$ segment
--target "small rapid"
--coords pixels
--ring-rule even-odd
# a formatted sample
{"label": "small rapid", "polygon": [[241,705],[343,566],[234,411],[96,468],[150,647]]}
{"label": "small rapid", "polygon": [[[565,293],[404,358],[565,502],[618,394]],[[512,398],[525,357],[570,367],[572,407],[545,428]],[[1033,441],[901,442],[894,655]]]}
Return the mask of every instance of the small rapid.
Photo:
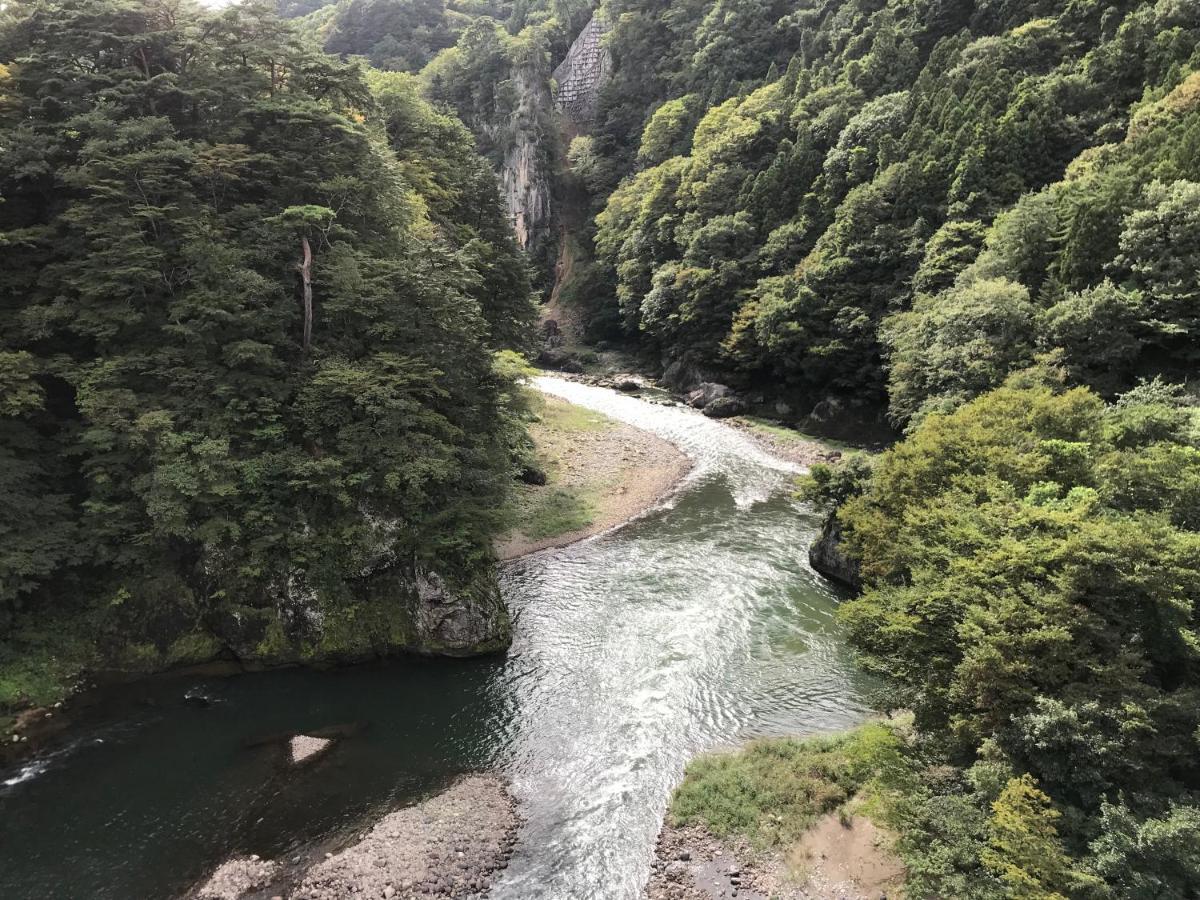
{"label": "small rapid", "polygon": [[[337,834],[352,833],[388,810],[440,790],[460,773],[494,768],[510,776],[524,822],[514,858],[491,896],[503,900],[636,900],[648,878],[655,839],[672,790],[692,755],[758,736],[817,733],[847,727],[866,717],[865,684],[843,643],[834,614],[839,597],[807,564],[806,551],[820,520],[793,497],[795,467],[771,456],[733,428],[684,409],[554,377],[538,378],[539,389],[658,435],[680,447],[695,463],[691,473],[665,503],[617,529],[563,549],[547,551],[505,565],[501,582],[515,619],[514,645],[507,657],[464,661],[401,660],[326,672],[292,669],[226,678],[157,679],[129,686],[75,724],[70,745],[0,775],[0,895],[8,899],[175,897],[231,854],[286,860]],[[320,766],[284,774],[268,753],[245,749],[265,734],[301,732],[343,722],[365,723]],[[180,702],[193,689],[213,698],[204,710]]]}

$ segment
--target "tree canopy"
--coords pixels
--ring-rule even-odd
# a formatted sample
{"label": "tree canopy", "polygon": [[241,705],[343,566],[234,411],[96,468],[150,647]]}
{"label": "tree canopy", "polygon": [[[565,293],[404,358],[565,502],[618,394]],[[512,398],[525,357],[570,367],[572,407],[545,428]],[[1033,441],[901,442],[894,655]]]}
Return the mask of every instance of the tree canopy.
{"label": "tree canopy", "polygon": [[[130,665],[224,642],[262,657],[385,650],[408,643],[404,598],[419,571],[433,571],[455,588],[486,580],[496,511],[513,473],[514,423],[504,407],[506,381],[493,369],[492,352],[524,344],[533,315],[527,276],[502,213],[495,181],[461,125],[430,108],[403,77],[365,78],[362,69],[321,54],[262,3],[244,3],[213,13],[184,0],[39,0],[6,10],[0,29],[0,229],[0,356],[5,390],[0,431],[0,505],[8,512],[0,523],[0,630],[11,636],[0,658],[36,658],[39,641],[60,655],[67,638],[83,661]],[[6,700],[23,689],[19,679],[5,682]]]}

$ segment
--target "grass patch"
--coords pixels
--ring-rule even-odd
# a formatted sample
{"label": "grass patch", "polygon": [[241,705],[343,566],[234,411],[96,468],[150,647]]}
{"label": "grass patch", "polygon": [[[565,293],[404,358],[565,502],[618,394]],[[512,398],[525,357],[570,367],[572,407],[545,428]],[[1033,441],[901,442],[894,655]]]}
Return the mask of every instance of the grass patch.
{"label": "grass patch", "polygon": [[617,423],[601,414],[557,398],[544,397],[539,412],[540,420],[535,427],[536,431],[567,433],[601,431],[612,427]]}
{"label": "grass patch", "polygon": [[46,643],[12,644],[0,650],[0,709],[18,709],[26,705],[47,706],[64,698],[70,693],[90,657],[89,649],[80,640],[66,640]]}
{"label": "grass patch", "polygon": [[535,540],[550,538],[581,530],[592,524],[596,511],[595,503],[582,492],[557,488],[543,488],[531,497],[523,509],[520,524],[522,533]]}
{"label": "grass patch", "polygon": [[738,418],[753,430],[783,445],[790,445],[814,443],[833,449],[844,451],[854,451],[860,449],[852,444],[843,441],[811,434],[770,419],[754,416],[745,415]]}
{"label": "grass patch", "polygon": [[777,739],[756,741],[740,751],[700,756],[690,764],[671,804],[671,819],[677,825],[701,824],[719,838],[739,834],[761,849],[794,843],[820,817],[855,801],[856,811],[871,815],[886,802],[887,789],[908,766],[898,728],[891,723],[873,722],[841,734],[803,739]]}

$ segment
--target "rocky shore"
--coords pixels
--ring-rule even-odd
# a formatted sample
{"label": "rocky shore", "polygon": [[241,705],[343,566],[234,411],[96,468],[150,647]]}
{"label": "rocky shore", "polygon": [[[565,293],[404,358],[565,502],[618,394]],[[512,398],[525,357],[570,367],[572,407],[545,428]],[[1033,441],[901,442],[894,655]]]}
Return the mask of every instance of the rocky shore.
{"label": "rocky shore", "polygon": [[506,867],[516,841],[519,818],[505,780],[493,775],[473,775],[462,778],[443,792],[423,802],[390,813],[348,845],[327,852],[322,860],[289,864],[267,861],[252,855],[227,861],[203,884],[187,895],[187,900],[339,900],[350,897],[389,900],[427,900],[486,896],[499,873]]}

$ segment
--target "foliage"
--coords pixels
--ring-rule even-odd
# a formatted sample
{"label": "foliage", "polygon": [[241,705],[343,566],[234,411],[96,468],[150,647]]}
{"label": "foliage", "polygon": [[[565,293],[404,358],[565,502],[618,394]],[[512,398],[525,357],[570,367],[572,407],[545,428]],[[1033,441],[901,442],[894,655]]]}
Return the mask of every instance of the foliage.
{"label": "foliage", "polygon": [[279,624],[302,645],[375,577],[421,565],[443,570],[450,584],[469,583],[486,564],[513,469],[514,419],[503,403],[509,388],[493,366],[493,350],[524,344],[532,316],[525,274],[499,208],[496,187],[461,126],[425,105],[407,82],[380,76],[375,101],[359,68],[323,56],[259,2],[210,13],[189,3],[145,0],[42,0],[7,10],[0,25],[0,57],[6,72],[0,118],[0,242],[0,357],[4,394],[0,432],[0,630],[29,653],[109,662],[184,652],[183,635],[216,633],[254,644],[246,623]]}
{"label": "foliage", "polygon": [[740,834],[762,847],[784,845],[798,839],[816,819],[866,792],[890,790],[892,782],[901,777],[909,765],[894,727],[885,723],[871,723],[844,734],[803,739],[773,739],[753,742],[738,752],[706,755],[693,759],[673,799],[670,814],[676,824],[700,823],[717,836]]}
{"label": "foliage", "polygon": [[727,0],[607,0],[615,74],[605,96],[596,146],[625,176],[597,220],[596,250],[615,277],[627,333],[668,362],[685,358],[725,377],[813,403],[829,395],[868,409],[886,400],[898,425],[963,402],[999,384],[1038,355],[1057,351],[1068,378],[1112,395],[1159,371],[1177,378],[1194,367],[1195,190],[1200,180],[1200,19],[1194,6],[1175,3],[913,3],[908,0],[764,3]]}
{"label": "foliage", "polygon": [[[950,413],[930,412],[903,442],[878,458],[864,486],[857,477],[858,493],[834,490],[838,479],[825,473],[813,481],[835,500],[850,550],[859,560],[868,589],[840,612],[867,664],[893,681],[893,703],[914,709],[917,724],[944,762],[967,769],[983,760],[1015,775],[1003,791],[947,795],[936,803],[956,805],[980,851],[933,859],[947,844],[925,838],[917,883],[944,892],[983,861],[1012,896],[1136,896],[1107,892],[1140,879],[1178,886],[1195,861],[1183,842],[1167,844],[1156,861],[1137,854],[1138,830],[1179,829],[1185,834],[1200,797],[1200,769],[1196,768],[1197,702],[1200,698],[1200,527],[1193,513],[1200,496],[1199,409],[1178,387],[1151,381],[1109,404],[1085,388],[1061,388],[1043,370],[1024,373]],[[926,833],[935,827],[914,814],[909,830]],[[1117,857],[1142,868],[1118,876]],[[1120,838],[1107,823],[1125,822]],[[1173,825],[1152,825],[1166,815]]]}

